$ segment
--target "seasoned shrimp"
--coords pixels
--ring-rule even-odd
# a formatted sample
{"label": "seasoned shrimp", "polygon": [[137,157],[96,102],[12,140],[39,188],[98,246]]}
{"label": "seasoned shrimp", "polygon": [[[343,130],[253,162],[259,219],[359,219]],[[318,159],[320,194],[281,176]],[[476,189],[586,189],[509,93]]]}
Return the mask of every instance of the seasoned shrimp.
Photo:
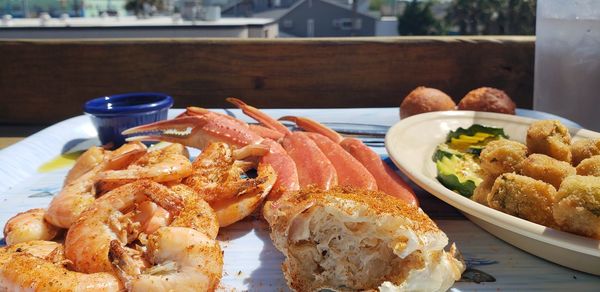
{"label": "seasoned shrimp", "polygon": [[63,246],[59,243],[47,241],[28,241],[0,249],[0,291],[7,291],[117,291],[121,291],[124,287],[120,280],[111,273],[102,273],[86,274],[71,271],[64,267]]}
{"label": "seasoned shrimp", "polygon": [[192,171],[192,165],[189,159],[189,154],[186,147],[180,144],[176,143],[161,149],[150,151],[139,159],[131,164],[126,169],[120,170],[109,170],[99,173],[97,177],[95,186],[98,191],[102,193],[139,179],[149,179],[158,182],[167,182],[178,181],[190,175]]}
{"label": "seasoned shrimp", "polygon": [[142,143],[129,143],[112,152],[107,152],[102,162],[75,179],[63,188],[52,200],[44,217],[49,222],[55,226],[63,228],[69,228],[75,221],[79,217],[81,213],[91,206],[95,200],[95,191],[93,188],[95,179],[99,172],[108,169],[122,168],[134,159],[139,157],[140,153],[146,152],[146,148]]}
{"label": "seasoned shrimp", "polygon": [[40,208],[38,208],[19,213],[7,221],[7,222],[4,228],[4,237],[7,245],[12,245],[17,243],[35,240],[51,240],[56,236],[60,229],[47,222],[44,218],[45,210]]}
{"label": "seasoned shrimp", "polygon": [[69,184],[79,177],[91,170],[103,161],[105,156],[108,152],[103,147],[92,146],[86,151],[76,160],[75,164],[69,171],[64,181],[63,186],[65,186]]}
{"label": "seasoned shrimp", "polygon": [[216,212],[221,227],[227,226],[236,222],[251,214],[269,192],[275,183],[277,176],[269,164],[261,164],[257,170],[258,176],[254,178],[242,178],[245,172],[252,168],[256,167],[256,163],[242,160],[247,158],[261,156],[268,152],[268,148],[262,145],[250,145],[234,150],[229,144],[217,142],[208,145],[196,159],[193,164],[194,171],[192,175],[183,180],[183,184],[192,188],[205,200],[211,205]]}
{"label": "seasoned shrimp", "polygon": [[160,228],[154,233],[148,236],[148,243],[146,247],[145,256],[153,266],[145,269],[140,269],[136,266],[135,261],[117,239],[111,242],[109,256],[118,274],[129,291],[214,291],[219,283],[222,274],[223,264],[223,255],[218,243],[215,239],[216,235],[213,228],[217,227],[216,215],[207,203],[194,196],[186,197],[185,204],[175,203],[169,209],[183,208],[175,217],[170,226]]}
{"label": "seasoned shrimp", "polygon": [[[79,220],[69,229],[65,242],[65,257],[72,262],[76,271],[89,273],[94,272],[112,271],[112,266],[108,258],[109,245],[112,240],[117,240],[124,245],[128,244],[136,240],[142,231],[140,227],[145,222],[135,222],[135,212],[130,212],[140,203],[151,200],[172,214],[178,214],[183,204],[183,198],[172,190],[158,183],[148,180],[140,180],[115,189],[97,200],[93,206],[81,216]],[[136,261],[136,265],[141,269],[147,265],[144,259],[140,257],[140,252],[132,248],[125,247],[127,251]],[[218,224],[216,220],[211,224],[203,225],[210,235],[216,237],[218,230]],[[208,204],[203,202],[209,210]],[[198,197],[194,195],[189,198]]]}
{"label": "seasoned shrimp", "polygon": [[107,155],[111,155],[106,169],[120,169],[125,167],[142,156],[146,153],[146,146],[140,142],[134,142],[125,144],[114,151],[108,151],[101,147],[93,146],[84,152],[77,160],[66,176],[63,186],[65,186],[69,184],[79,177],[91,170],[96,166],[102,163]]}

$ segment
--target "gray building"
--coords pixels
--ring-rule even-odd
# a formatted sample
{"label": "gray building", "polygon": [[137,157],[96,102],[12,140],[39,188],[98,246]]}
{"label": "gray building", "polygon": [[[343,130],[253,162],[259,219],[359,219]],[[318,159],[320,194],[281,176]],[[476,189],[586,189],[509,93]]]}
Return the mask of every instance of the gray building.
{"label": "gray building", "polygon": [[[285,12],[281,17],[275,17],[279,19],[279,31],[284,34],[297,37],[334,37],[357,36],[372,36],[376,35],[376,25],[378,18],[369,14],[358,11],[354,13],[349,5],[342,4],[331,0],[299,0]],[[353,27],[353,20],[356,16],[356,27]]]}

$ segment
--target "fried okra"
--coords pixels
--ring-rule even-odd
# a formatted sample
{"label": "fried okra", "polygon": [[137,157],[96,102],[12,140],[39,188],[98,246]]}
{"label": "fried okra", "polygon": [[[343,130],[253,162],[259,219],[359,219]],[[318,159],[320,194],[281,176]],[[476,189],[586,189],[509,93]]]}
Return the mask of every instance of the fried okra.
{"label": "fried okra", "polygon": [[556,203],[553,209],[553,214],[555,219],[561,230],[578,234],[598,239],[600,239],[600,177],[590,176],[581,176],[577,175],[566,178],[563,182],[556,196]]}
{"label": "fried okra", "polygon": [[595,155],[600,155],[600,139],[583,139],[581,140],[574,141],[570,148],[572,155],[572,163],[574,166],[578,166],[580,162]]}
{"label": "fried okra", "polygon": [[555,188],[551,185],[539,180],[513,173],[505,173],[497,178],[488,197],[488,206],[495,209],[521,218],[532,222],[551,227],[556,226],[552,212],[552,208],[556,192]]}
{"label": "fried okra", "polygon": [[481,204],[486,206],[488,205],[487,198],[492,189],[496,177],[486,176],[480,184],[474,189],[473,194],[471,197],[471,199]]}
{"label": "fried okra", "polygon": [[499,175],[504,173],[516,171],[516,166],[527,157],[527,147],[521,143],[506,139],[500,139],[488,143],[482,151],[480,155],[480,161],[481,168],[485,171],[487,176],[497,177]]}
{"label": "fried okra", "polygon": [[576,168],[577,173],[578,175],[589,176],[595,176],[600,177],[600,155],[595,155],[580,162]]}
{"label": "fried okra", "polygon": [[545,154],[559,160],[571,163],[572,158],[570,146],[571,138],[568,129],[557,120],[541,120],[531,124],[527,132],[526,143],[530,153],[538,153]]}
{"label": "fried okra", "polygon": [[534,178],[543,181],[552,185],[557,189],[561,186],[560,185],[564,178],[576,174],[576,169],[569,163],[555,159],[549,156],[542,154],[531,154],[519,164],[518,168],[520,174]]}

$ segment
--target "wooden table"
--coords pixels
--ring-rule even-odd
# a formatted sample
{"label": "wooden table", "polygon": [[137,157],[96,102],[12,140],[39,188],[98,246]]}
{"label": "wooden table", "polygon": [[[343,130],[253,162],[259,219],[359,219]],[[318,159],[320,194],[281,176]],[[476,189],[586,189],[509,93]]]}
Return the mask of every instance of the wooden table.
{"label": "wooden table", "polygon": [[7,147],[15,143],[24,139],[24,137],[0,137],[0,149],[6,148]]}

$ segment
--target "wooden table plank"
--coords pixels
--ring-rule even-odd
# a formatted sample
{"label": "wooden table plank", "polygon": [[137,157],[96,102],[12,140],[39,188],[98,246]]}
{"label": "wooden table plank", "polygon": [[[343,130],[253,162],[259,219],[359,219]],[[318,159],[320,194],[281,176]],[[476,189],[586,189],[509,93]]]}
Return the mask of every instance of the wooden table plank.
{"label": "wooden table plank", "polygon": [[0,149],[6,148],[7,147],[24,139],[26,137],[0,137]]}
{"label": "wooden table plank", "polygon": [[386,107],[399,105],[404,96],[417,86],[435,87],[447,92],[457,101],[469,91],[480,86],[491,86],[505,90],[516,102],[519,108],[532,108],[534,56],[535,37],[476,36],[472,37],[415,37],[249,40],[204,39],[68,40],[4,40],[0,42],[0,123],[27,124],[51,124],[82,113],[83,103],[90,98],[122,92],[151,91],[167,92],[175,97],[177,107],[195,105],[205,107],[220,107],[229,106],[223,98],[230,96],[239,97],[256,106],[264,108]]}

